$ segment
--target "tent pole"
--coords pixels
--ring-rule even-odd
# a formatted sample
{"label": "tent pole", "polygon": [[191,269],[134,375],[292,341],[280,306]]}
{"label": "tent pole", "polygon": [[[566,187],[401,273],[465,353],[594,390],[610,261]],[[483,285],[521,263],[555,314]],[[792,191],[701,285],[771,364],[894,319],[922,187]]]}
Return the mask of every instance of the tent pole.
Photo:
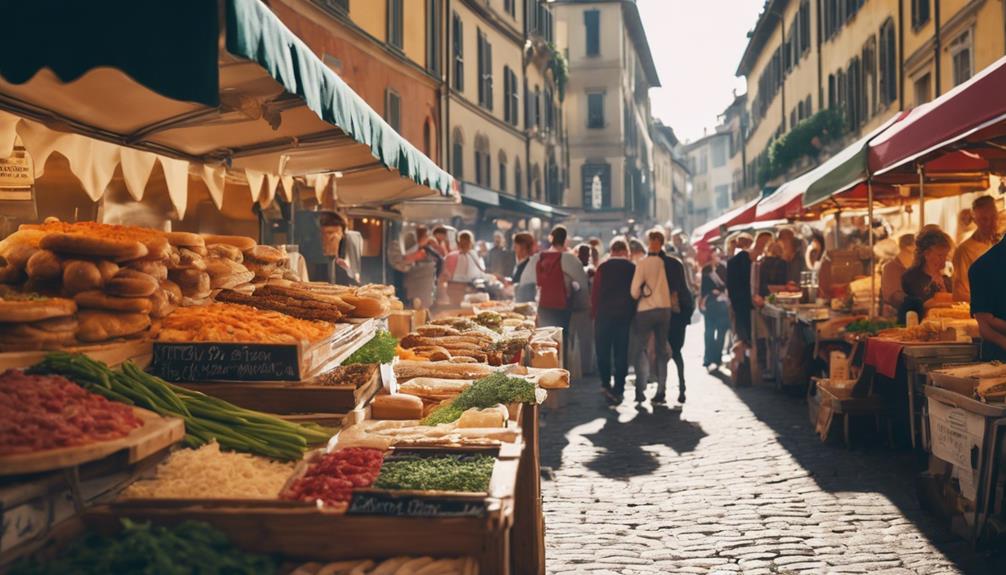
{"label": "tent pole", "polygon": [[924,167],[921,163],[917,165],[917,170],[919,178],[920,195],[919,206],[919,217],[920,219],[919,226],[920,231],[925,224],[925,196],[924,173]]}
{"label": "tent pole", "polygon": [[835,248],[836,250],[841,249],[841,240],[840,225],[841,211],[840,209],[835,212],[835,221],[834,236]]}
{"label": "tent pole", "polygon": [[870,251],[870,296],[869,319],[875,318],[876,298],[876,285],[875,262],[874,244],[875,240],[874,236],[873,219],[874,208],[873,203],[874,198],[872,186],[872,179],[867,179],[868,191],[868,232]]}

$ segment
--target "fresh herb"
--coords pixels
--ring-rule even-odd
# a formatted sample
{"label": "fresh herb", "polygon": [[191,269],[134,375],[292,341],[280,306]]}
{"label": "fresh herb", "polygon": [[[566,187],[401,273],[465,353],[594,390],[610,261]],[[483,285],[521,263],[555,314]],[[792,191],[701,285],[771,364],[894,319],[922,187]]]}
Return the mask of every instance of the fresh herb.
{"label": "fresh herb", "polygon": [[12,569],[11,575],[62,575],[70,573],[81,575],[128,574],[154,573],[172,575],[184,575],[192,573],[226,573],[230,575],[274,574],[277,567],[273,559],[267,556],[247,553],[233,547],[225,535],[205,523],[192,521],[186,521],[172,527],[155,526],[123,519],[123,531],[113,536],[89,535],[71,544],[59,557],[45,562],[34,560],[23,561]]}
{"label": "fresh herb", "polygon": [[874,335],[884,330],[893,328],[898,326],[893,320],[877,319],[868,319],[864,318],[852,322],[846,325],[845,330],[848,333],[860,333]]}
{"label": "fresh herb", "polygon": [[423,490],[477,492],[487,491],[495,462],[495,457],[487,455],[461,455],[454,454],[430,456],[410,455],[398,455],[386,458],[374,486],[379,489],[400,490]]}
{"label": "fresh herb", "polygon": [[352,354],[341,365],[387,363],[391,362],[395,355],[398,341],[388,330],[379,330],[372,339]]}
{"label": "fresh herb", "polygon": [[422,425],[432,426],[444,423],[450,423],[459,419],[465,410],[452,404],[446,404],[435,409],[426,417],[421,422]]}
{"label": "fresh herb", "polygon": [[484,409],[498,404],[525,403],[536,403],[535,384],[520,378],[509,377],[502,373],[494,373],[475,382],[461,393],[449,404],[439,407],[420,423],[427,425],[434,425],[442,423],[449,423],[457,420],[465,410],[473,408]]}
{"label": "fresh herb", "polygon": [[327,442],[333,433],[319,426],[311,424],[302,425],[289,422],[274,416],[236,406],[220,399],[170,383],[144,372],[130,361],[125,362],[119,371],[112,370],[105,364],[81,354],[54,352],[47,355],[44,360],[30,369],[31,373],[55,374],[64,376],[87,390],[104,396],[108,399],[148,409],[164,416],[180,417],[185,421],[186,443],[189,447],[199,447],[216,439],[222,448],[256,454],[280,460],[300,460],[309,445]]}
{"label": "fresh herb", "polygon": [[484,311],[475,316],[474,322],[482,326],[497,332],[501,331],[501,329],[503,318],[499,313],[490,311]]}

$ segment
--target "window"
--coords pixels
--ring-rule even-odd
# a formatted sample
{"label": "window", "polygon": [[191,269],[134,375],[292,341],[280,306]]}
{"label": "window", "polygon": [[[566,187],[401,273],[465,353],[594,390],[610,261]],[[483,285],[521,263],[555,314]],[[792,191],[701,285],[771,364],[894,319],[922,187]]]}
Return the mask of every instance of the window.
{"label": "window", "polygon": [[509,66],[503,66],[503,121],[512,126],[517,126],[518,111],[519,101],[517,95],[518,84],[517,83],[517,76]]}
{"label": "window", "polygon": [[806,98],[804,106],[805,115],[808,119],[812,114],[812,100],[810,94]]}
{"label": "window", "polygon": [[516,17],[516,0],[504,0],[504,11],[512,17]]}
{"label": "window", "polygon": [[349,6],[349,0],[320,0],[322,5],[327,8],[333,9],[344,14],[348,12]]}
{"label": "window", "polygon": [[452,175],[458,180],[463,180],[464,176],[463,143],[460,132],[461,131],[455,130],[452,147],[452,167],[451,165]]}
{"label": "window", "polygon": [[729,209],[730,205],[730,184],[715,185],[714,194],[717,211],[723,211]]}
{"label": "window", "polygon": [[538,201],[543,201],[542,190],[542,180],[540,167],[538,165],[534,165],[531,172],[532,185],[534,194],[532,198]]}
{"label": "window", "polygon": [[534,93],[534,98],[533,102],[534,106],[534,116],[535,120],[534,125],[540,132],[542,129],[542,103],[541,90],[539,86],[535,86]]}
{"label": "window", "polygon": [[454,89],[460,91],[464,90],[463,25],[459,15],[455,12],[452,17],[452,26],[453,30],[452,37],[452,44],[454,60],[453,81]]}
{"label": "window", "polygon": [[916,78],[914,82],[915,106],[918,106],[931,100],[931,76],[929,72],[926,73]]}
{"label": "window", "polygon": [[963,33],[950,43],[949,49],[952,60],[952,78],[955,86],[959,85],[972,77],[973,73],[973,37],[971,29]]}
{"label": "window", "polygon": [[385,99],[385,119],[388,123],[396,132],[400,130],[400,95],[390,88],[386,90]]}
{"label": "window", "polygon": [[586,163],[581,167],[583,203],[584,208],[590,210],[602,209],[611,207],[611,166],[606,163],[600,162],[596,163]]}
{"label": "window", "polygon": [[865,44],[862,50],[862,57],[864,92],[864,105],[863,112],[865,117],[870,117],[877,113],[878,105],[877,68],[876,45],[876,36],[871,36]]}
{"label": "window", "polygon": [[554,131],[554,110],[552,105],[553,97],[550,89],[546,88],[544,92],[544,98],[542,103],[544,110],[545,122],[545,130],[549,132]]}
{"label": "window", "polygon": [[403,30],[404,26],[403,13],[403,6],[404,0],[388,0],[387,7],[388,12],[387,17],[387,29],[388,43],[393,46],[400,49],[403,47]]}
{"label": "window", "polygon": [[589,57],[595,57],[600,55],[600,10],[588,10],[584,12],[584,19],[586,42],[586,55]]}
{"label": "window", "polygon": [[896,49],[895,28],[892,20],[888,19],[880,28],[878,48],[879,82],[880,102],[882,106],[887,106],[896,101],[898,97],[897,75],[897,56]]}
{"label": "window", "polygon": [[439,77],[440,71],[440,65],[439,50],[441,34],[441,29],[440,10],[441,0],[427,0],[426,5],[426,30],[427,34],[426,51],[426,69]]}
{"label": "window", "polygon": [[598,92],[593,93],[588,93],[588,108],[587,127],[594,129],[604,128],[605,124],[604,111],[604,93]]}
{"label": "window", "polygon": [[523,193],[523,180],[521,168],[519,158],[515,158],[514,177],[514,192],[515,196],[520,197]]}
{"label": "window", "polygon": [[498,181],[499,191],[506,192],[507,186],[507,156],[502,150],[499,152],[498,163],[499,172]]}
{"label": "window", "polygon": [[435,159],[432,148],[432,119],[428,118],[423,125],[423,153],[432,159]]}
{"label": "window", "polygon": [[492,52],[492,46],[487,40],[485,35],[479,29],[477,32],[478,78],[479,82],[478,87],[478,99],[479,105],[489,110],[493,110],[493,97]]}
{"label": "window", "polygon": [[488,138],[480,135],[475,138],[474,154],[475,164],[475,180],[476,184],[487,188],[491,187],[491,162]]}
{"label": "window", "polygon": [[913,28],[917,29],[925,25],[930,19],[930,0],[911,0],[911,15]]}
{"label": "window", "polygon": [[713,167],[721,167],[727,164],[727,143],[725,139],[720,136],[713,141],[712,150],[712,161]]}
{"label": "window", "polygon": [[796,108],[794,108],[790,113],[790,123],[789,125],[791,130],[794,126],[795,126],[798,120],[798,112]]}
{"label": "window", "polygon": [[811,23],[810,16],[810,6],[808,0],[804,0],[798,12],[799,26],[799,50],[800,54],[804,54],[808,52],[810,48]]}

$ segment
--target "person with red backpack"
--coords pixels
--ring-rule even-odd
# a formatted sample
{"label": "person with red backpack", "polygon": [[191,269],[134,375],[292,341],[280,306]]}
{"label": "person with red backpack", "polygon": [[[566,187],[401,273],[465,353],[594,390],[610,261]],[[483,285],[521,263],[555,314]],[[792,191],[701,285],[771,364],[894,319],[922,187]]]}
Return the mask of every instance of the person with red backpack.
{"label": "person with red backpack", "polygon": [[588,280],[583,267],[577,257],[565,249],[567,231],[564,226],[556,225],[550,233],[550,248],[532,256],[527,267],[535,270],[536,284],[538,288],[538,323],[542,326],[555,326],[563,328],[564,342],[570,341],[569,324],[573,309],[590,309]]}

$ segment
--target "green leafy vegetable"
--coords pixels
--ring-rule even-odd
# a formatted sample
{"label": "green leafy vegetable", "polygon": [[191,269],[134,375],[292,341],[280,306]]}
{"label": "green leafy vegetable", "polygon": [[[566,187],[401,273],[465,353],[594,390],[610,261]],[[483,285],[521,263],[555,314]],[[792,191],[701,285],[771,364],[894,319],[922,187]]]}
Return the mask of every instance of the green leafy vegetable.
{"label": "green leafy vegetable", "polygon": [[484,409],[498,404],[525,403],[536,403],[535,384],[524,379],[520,378],[509,377],[502,373],[494,373],[475,382],[460,394],[450,403],[438,408],[420,422],[425,425],[434,425],[442,423],[449,423],[457,420],[465,410],[473,408]]}
{"label": "green leafy vegetable", "polygon": [[271,574],[276,572],[276,563],[268,556],[249,553],[234,548],[223,533],[202,522],[186,521],[172,527],[154,526],[123,519],[123,531],[113,536],[89,535],[71,544],[61,555],[47,562],[28,560],[15,565],[10,575],[63,575],[72,573],[76,575],[133,574],[155,573],[169,575],[185,575],[193,573],[225,573],[231,575]]}
{"label": "green leafy vegetable", "polygon": [[379,489],[400,490],[422,490],[482,492],[488,489],[495,461],[494,456],[484,455],[467,455],[452,454],[431,456],[411,455],[397,455],[386,458],[374,486]]}
{"label": "green leafy vegetable", "polygon": [[897,327],[897,323],[891,320],[877,319],[872,320],[864,318],[852,322],[846,325],[845,330],[848,333],[861,333],[873,335],[881,331]]}
{"label": "green leafy vegetable", "polygon": [[391,362],[395,355],[398,341],[388,330],[379,330],[372,339],[352,354],[341,365],[364,364],[381,364]]}
{"label": "green leafy vegetable", "polygon": [[112,370],[105,364],[81,354],[54,352],[47,355],[43,361],[31,368],[28,372],[61,375],[90,391],[104,396],[108,399],[148,409],[164,416],[181,417],[185,422],[186,444],[191,447],[198,447],[216,439],[223,449],[247,452],[281,460],[296,460],[301,458],[309,445],[327,442],[334,433],[314,424],[299,425],[274,416],[236,406],[220,399],[170,383],[146,373],[131,362],[124,363],[119,371]]}

